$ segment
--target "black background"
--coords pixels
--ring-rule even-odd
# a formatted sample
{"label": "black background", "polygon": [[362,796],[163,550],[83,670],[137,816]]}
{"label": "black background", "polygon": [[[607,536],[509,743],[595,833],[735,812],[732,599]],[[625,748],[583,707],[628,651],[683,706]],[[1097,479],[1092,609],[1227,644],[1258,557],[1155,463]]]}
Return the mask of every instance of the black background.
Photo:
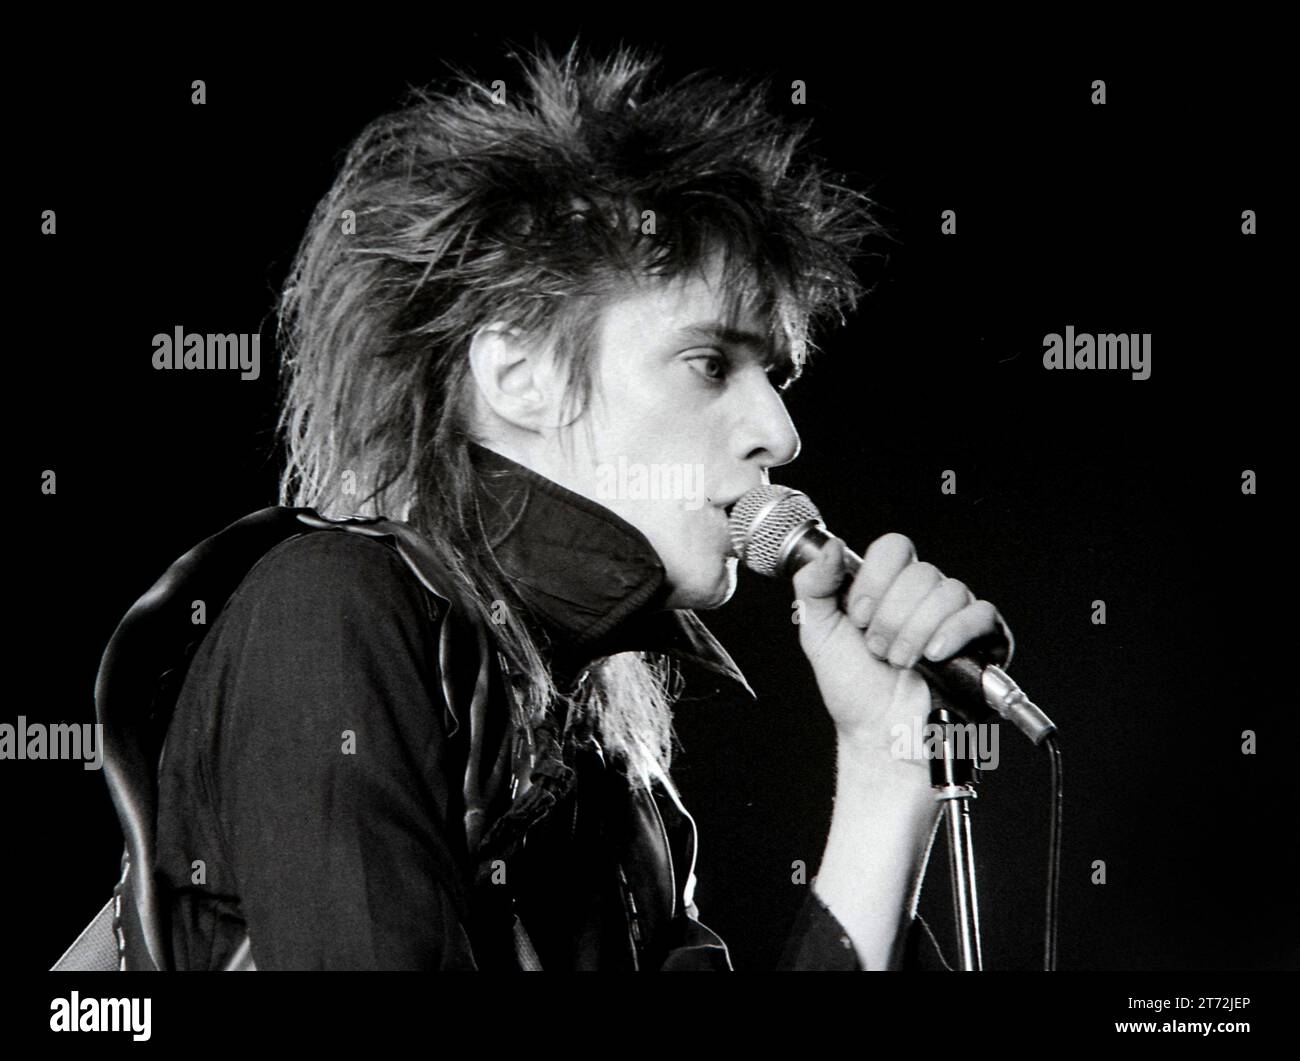
{"label": "black background", "polygon": [[[1296,348],[1282,306],[1294,272],[1283,268],[1284,111],[1276,68],[1218,44],[1085,47],[1064,31],[1028,44],[874,25],[695,31],[649,19],[615,33],[573,20],[541,35],[555,43],[627,41],[657,46],[672,69],[772,75],[776,106],[815,121],[816,150],[881,203],[896,240],[870,270],[876,290],[788,396],[804,444],[801,458],[774,477],[810,492],[834,529],[859,548],[887,529],[909,534],[921,554],[999,605],[1018,638],[1013,674],[1061,726],[1066,784],[1060,963],[1063,969],[1297,968],[1294,829],[1282,825],[1294,697],[1281,694],[1271,668],[1293,654],[1281,576],[1291,556],[1272,529],[1285,471],[1278,449],[1292,411],[1287,366]],[[121,615],[176,556],[237,517],[275,501],[275,369],[270,312],[293,251],[345,148],[366,122],[456,61],[485,80],[520,84],[501,40],[532,41],[528,27],[483,32],[359,22],[273,45],[238,35],[218,47],[200,30],[56,52],[16,94],[16,269],[21,297],[10,309],[26,338],[10,360],[11,453],[22,500],[5,533],[16,570],[10,589],[10,699],[0,721],[90,722],[98,656]],[[700,829],[698,905],[742,969],[772,967],[804,889],[790,882],[793,859],[817,867],[831,810],[833,735],[790,625],[789,589],[745,577],[733,603],[706,618],[760,693],[760,702],[683,705],[677,777]],[[5,909],[16,926],[4,964],[45,970],[111,892],[122,844],[101,775],[69,762],[3,762]],[[987,967],[1032,970],[1040,961],[1048,793],[1045,755],[1004,730],[999,769],[987,776],[973,810]],[[179,325],[190,331],[264,332],[262,377],[154,371],[151,336]],[[1152,377],[1043,370],[1042,336],[1070,324],[1080,331],[1152,332]],[[921,906],[952,953],[943,838],[939,838]],[[58,235],[39,235],[38,213],[57,210]],[[957,210],[958,235],[939,235],[939,213]],[[790,106],[788,84],[806,81],[808,105]],[[1259,235],[1241,235],[1241,211],[1257,211]],[[1108,104],[1090,104],[1092,79],[1107,80]],[[58,472],[58,494],[39,494],[42,470]],[[193,79],[207,80],[208,104],[190,105]],[[1258,473],[1259,495],[1241,494],[1242,470]],[[1242,730],[1258,733],[1258,755],[1241,754]],[[1106,601],[1107,625],[1092,625],[1092,601]],[[1107,884],[1090,883],[1093,860],[1106,861]],[[956,495],[939,492],[946,469],[956,471]]]}

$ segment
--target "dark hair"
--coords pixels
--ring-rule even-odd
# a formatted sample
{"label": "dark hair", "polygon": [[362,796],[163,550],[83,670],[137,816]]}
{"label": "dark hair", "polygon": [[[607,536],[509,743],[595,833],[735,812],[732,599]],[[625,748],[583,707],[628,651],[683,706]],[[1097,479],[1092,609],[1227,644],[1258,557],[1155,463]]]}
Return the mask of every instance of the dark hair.
{"label": "dark hair", "polygon": [[[574,50],[562,57],[543,52],[522,58],[523,87],[487,87],[460,75],[448,90],[416,90],[404,108],[373,121],[352,145],[333,186],[318,205],[297,255],[279,307],[285,398],[279,427],[289,454],[280,489],[284,503],[313,506],[331,514],[364,513],[409,520],[428,537],[486,620],[492,601],[514,599],[487,546],[478,518],[468,448],[468,346],[477,329],[499,320],[550,341],[569,364],[569,397],[581,404],[589,398],[589,361],[600,308],[638,277],[683,277],[720,257],[728,299],[750,304],[768,324],[796,376],[807,355],[811,327],[821,318],[842,316],[861,294],[851,260],[863,237],[876,229],[865,197],[838,184],[800,150],[807,127],[782,120],[765,107],[766,88],[696,74],[664,87],[657,84],[658,61],[623,48],[600,60]],[[607,742],[643,775],[653,767],[666,774],[671,754],[671,713],[656,662],[632,655],[614,657],[590,671],[579,699],[601,719]],[[548,714],[557,691],[533,637],[520,623],[492,626],[503,652],[531,678],[516,721],[535,724]]]}

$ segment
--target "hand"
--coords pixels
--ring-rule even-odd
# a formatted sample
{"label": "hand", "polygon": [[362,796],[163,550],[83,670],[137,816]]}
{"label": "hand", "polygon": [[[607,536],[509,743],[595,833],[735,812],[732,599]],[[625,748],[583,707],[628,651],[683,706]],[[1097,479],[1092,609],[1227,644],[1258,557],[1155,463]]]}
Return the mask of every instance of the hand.
{"label": "hand", "polygon": [[[962,582],[945,577],[933,564],[918,562],[911,540],[893,532],[872,542],[840,609],[840,589],[844,576],[844,543],[832,537],[818,559],[802,568],[793,579],[796,598],[803,603],[799,634],[801,646],[813,666],[821,695],[841,741],[873,758],[888,757],[898,724],[911,731],[917,718],[923,726],[933,706],[929,686],[912,667],[922,656],[935,662],[956,655],[970,642],[989,633],[1003,633],[1010,657],[1011,634],[993,604],[976,598]],[[913,764],[928,768],[924,759],[910,759]]]}

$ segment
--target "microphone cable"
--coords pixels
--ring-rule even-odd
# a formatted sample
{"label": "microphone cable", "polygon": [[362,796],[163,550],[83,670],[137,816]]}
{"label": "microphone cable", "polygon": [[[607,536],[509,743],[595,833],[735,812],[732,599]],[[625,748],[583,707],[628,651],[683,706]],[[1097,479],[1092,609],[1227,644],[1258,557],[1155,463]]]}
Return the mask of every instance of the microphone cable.
{"label": "microphone cable", "polygon": [[1061,753],[1055,733],[1046,736],[1044,744],[1049,756],[1050,766],[1051,805],[1049,819],[1049,832],[1045,926],[1044,941],[1044,971],[1056,971],[1059,906],[1059,891],[1063,802]]}

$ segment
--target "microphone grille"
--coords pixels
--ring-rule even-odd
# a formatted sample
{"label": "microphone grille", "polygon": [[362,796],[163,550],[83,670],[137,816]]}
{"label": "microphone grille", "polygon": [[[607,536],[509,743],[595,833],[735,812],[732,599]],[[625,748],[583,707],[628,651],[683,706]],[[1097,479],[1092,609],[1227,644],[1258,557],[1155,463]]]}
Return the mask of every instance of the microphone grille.
{"label": "microphone grille", "polygon": [[736,552],[747,567],[759,574],[771,577],[778,574],[778,562],[782,548],[792,531],[811,520],[820,522],[820,513],[805,493],[784,486],[765,484],[749,490],[732,507],[729,522],[731,539]]}

